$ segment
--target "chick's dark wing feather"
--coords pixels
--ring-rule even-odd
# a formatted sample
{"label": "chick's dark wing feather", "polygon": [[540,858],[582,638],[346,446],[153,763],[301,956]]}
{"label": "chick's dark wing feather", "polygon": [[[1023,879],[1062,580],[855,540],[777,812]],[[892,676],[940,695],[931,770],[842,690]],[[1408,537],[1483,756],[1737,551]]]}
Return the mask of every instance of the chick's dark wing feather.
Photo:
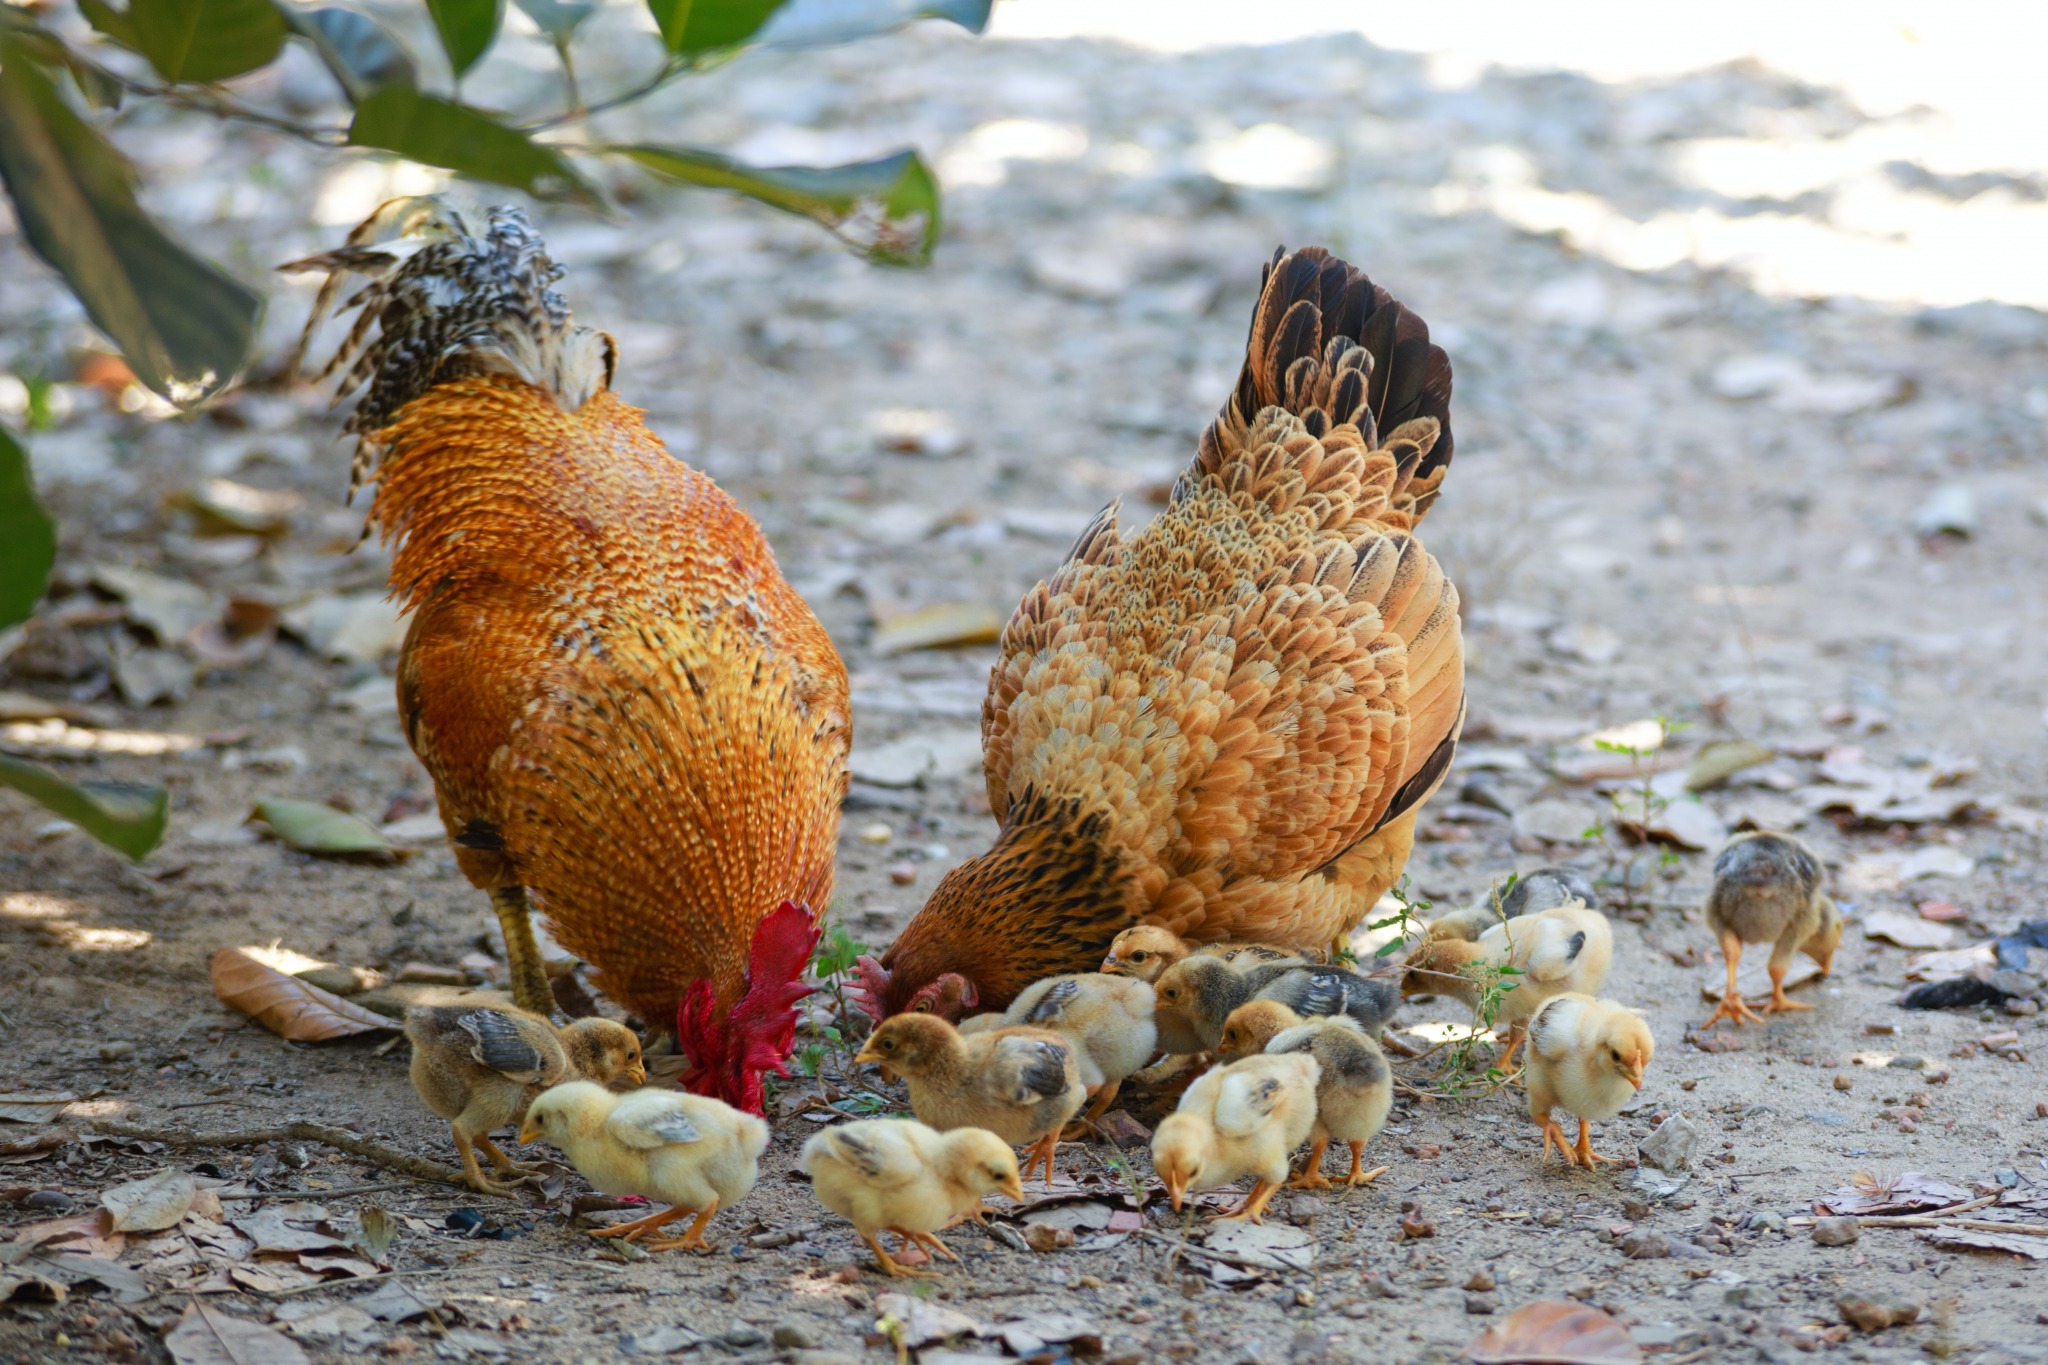
{"label": "chick's dark wing feather", "polygon": [[536,1084],[548,1077],[550,1058],[519,1028],[519,1022],[510,1016],[493,1010],[478,1010],[461,1016],[456,1022],[475,1041],[470,1053],[475,1061],[523,1084]]}

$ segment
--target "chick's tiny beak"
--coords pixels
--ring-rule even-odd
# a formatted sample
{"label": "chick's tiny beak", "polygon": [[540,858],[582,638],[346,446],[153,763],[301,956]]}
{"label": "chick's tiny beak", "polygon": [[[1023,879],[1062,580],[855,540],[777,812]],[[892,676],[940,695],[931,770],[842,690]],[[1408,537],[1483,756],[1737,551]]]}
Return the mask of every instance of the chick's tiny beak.
{"label": "chick's tiny beak", "polygon": [[1176,1212],[1181,1211],[1187,1180],[1186,1174],[1176,1172],[1165,1177],[1172,1209]]}
{"label": "chick's tiny beak", "polygon": [[870,1047],[864,1046],[854,1059],[857,1064],[880,1064],[884,1062],[884,1058]]}
{"label": "chick's tiny beak", "polygon": [[635,1087],[646,1085],[647,1080],[647,1073],[643,1064],[635,1063],[626,1072],[627,1077]]}
{"label": "chick's tiny beak", "polygon": [[1644,1065],[1639,1061],[1630,1066],[1625,1068],[1623,1074],[1637,1092],[1642,1088],[1644,1077]]}
{"label": "chick's tiny beak", "polygon": [[1001,1192],[1006,1198],[1022,1203],[1025,1197],[1020,1177],[1013,1177],[1001,1187]]}
{"label": "chick's tiny beak", "polygon": [[1104,958],[1100,968],[1101,972],[1107,974],[1120,974],[1123,965],[1117,955],[1111,954]]}
{"label": "chick's tiny beak", "polygon": [[540,1130],[529,1121],[521,1126],[517,1140],[521,1144],[528,1144],[540,1140],[541,1136]]}

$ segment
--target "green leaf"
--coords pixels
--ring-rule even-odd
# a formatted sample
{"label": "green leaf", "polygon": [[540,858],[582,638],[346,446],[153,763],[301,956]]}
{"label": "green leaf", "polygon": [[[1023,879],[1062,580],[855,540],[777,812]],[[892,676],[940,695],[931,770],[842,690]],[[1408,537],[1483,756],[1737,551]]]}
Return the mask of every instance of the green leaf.
{"label": "green leaf", "polygon": [[132,51],[140,51],[140,40],[130,13],[116,9],[105,0],[79,0],[80,10],[93,29],[117,45]]}
{"label": "green leaf", "polygon": [[448,100],[389,85],[359,103],[348,134],[351,145],[377,148],[482,180],[523,189],[541,198],[595,198],[592,190],[558,149],[540,144],[480,112]]}
{"label": "green leaf", "polygon": [[513,0],[519,9],[558,44],[566,43],[575,30],[594,12],[595,6],[590,0],[569,0],[568,4],[560,0]]}
{"label": "green leaf", "polygon": [[786,0],[648,0],[648,7],[670,52],[693,55],[735,46],[751,38]]}
{"label": "green leaf", "polygon": [[491,46],[501,26],[504,10],[504,0],[424,0],[454,74],[459,79],[478,61]]}
{"label": "green leaf", "polygon": [[352,10],[330,7],[308,11],[295,9],[289,11],[295,32],[304,39],[333,75],[353,104],[389,84],[414,89],[418,84],[417,71],[409,54],[386,30],[369,18]]}
{"label": "green leaf", "polygon": [[879,160],[831,168],[785,167],[759,168],[745,166],[717,153],[694,148],[620,145],[599,149],[627,157],[663,177],[685,183],[734,191],[779,209],[811,219],[853,244],[879,264],[918,265],[928,261],[941,229],[937,180],[915,152],[904,151]]}
{"label": "green leaf", "polygon": [[230,381],[249,353],[260,304],[257,296],[165,235],[137,206],[129,169],[114,150],[70,110],[46,75],[15,40],[0,37],[0,177],[8,184],[25,238],[41,257],[62,274],[94,323],[118,345],[137,376],[152,389],[176,402],[189,403]]}
{"label": "green leaf", "polygon": [[27,618],[44,595],[55,554],[54,525],[35,500],[27,452],[4,431],[0,429],[0,631]]}
{"label": "green leaf", "polygon": [[295,849],[320,855],[368,857],[390,861],[397,852],[378,830],[357,817],[324,804],[286,799],[270,799],[258,802],[253,815]]}
{"label": "green leaf", "polygon": [[837,44],[896,29],[920,18],[946,19],[976,34],[985,30],[994,0],[787,0],[760,29],[754,40],[761,46],[785,48]]}
{"label": "green leaf", "polygon": [[0,784],[23,793],[57,815],[77,825],[93,837],[138,862],[161,841],[167,824],[168,796],[163,788],[131,784],[96,782],[73,783],[37,764],[0,752]]}
{"label": "green leaf", "polygon": [[285,17],[271,0],[133,0],[129,15],[139,47],[159,73],[173,82],[207,83],[221,81],[260,68],[276,58],[289,32]]}

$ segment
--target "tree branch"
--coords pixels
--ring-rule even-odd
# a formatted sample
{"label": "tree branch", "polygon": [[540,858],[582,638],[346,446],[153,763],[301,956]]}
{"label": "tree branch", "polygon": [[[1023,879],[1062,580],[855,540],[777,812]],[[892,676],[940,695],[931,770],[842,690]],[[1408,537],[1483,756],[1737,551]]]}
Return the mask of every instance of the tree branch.
{"label": "tree branch", "polygon": [[305,1121],[295,1122],[272,1128],[210,1133],[200,1133],[128,1123],[111,1119],[93,1119],[92,1129],[106,1135],[161,1142],[176,1148],[252,1146],[270,1142],[310,1141],[354,1155],[420,1180],[466,1186],[461,1172],[339,1128]]}

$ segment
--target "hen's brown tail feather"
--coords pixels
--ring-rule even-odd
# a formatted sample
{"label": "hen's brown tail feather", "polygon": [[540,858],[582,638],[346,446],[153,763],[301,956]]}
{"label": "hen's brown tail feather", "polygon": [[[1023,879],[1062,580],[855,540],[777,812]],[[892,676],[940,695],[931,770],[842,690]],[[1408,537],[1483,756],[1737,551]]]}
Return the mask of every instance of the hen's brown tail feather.
{"label": "hen's brown tail feather", "polygon": [[1261,294],[1253,313],[1244,363],[1234,392],[1203,437],[1198,466],[1210,468],[1237,451],[1261,410],[1279,406],[1296,415],[1315,438],[1346,422],[1357,426],[1369,448],[1385,445],[1395,453],[1399,467],[1392,495],[1401,504],[1411,498],[1416,519],[1431,506],[1454,450],[1449,415],[1453,373],[1444,350],[1430,342],[1426,322],[1359,271],[1321,247],[1277,251],[1263,272]]}

